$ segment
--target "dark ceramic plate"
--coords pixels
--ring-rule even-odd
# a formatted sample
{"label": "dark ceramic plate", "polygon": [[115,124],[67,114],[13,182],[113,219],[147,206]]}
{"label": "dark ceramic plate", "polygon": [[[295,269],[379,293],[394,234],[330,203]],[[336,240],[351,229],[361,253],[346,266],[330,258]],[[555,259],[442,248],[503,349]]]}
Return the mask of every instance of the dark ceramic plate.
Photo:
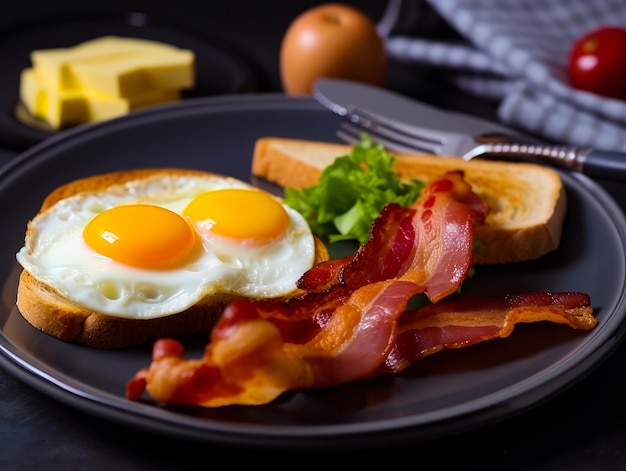
{"label": "dark ceramic plate", "polygon": [[[61,342],[28,326],[14,306],[18,271],[14,255],[21,245],[27,221],[34,215],[46,193],[69,180],[97,173],[135,167],[183,166],[219,172],[252,181],[249,172],[254,140],[265,135],[334,141],[340,119],[313,100],[272,95],[238,95],[229,97],[199,98],[135,113],[119,119],[58,134],[27,151],[0,171],[0,214],[6,215],[0,235],[0,278],[3,282],[3,303],[0,309],[0,363],[23,381],[73,407],[134,427],[206,442],[281,449],[332,449],[380,446],[420,441],[475,428],[516,415],[565,390],[600,364],[617,347],[624,337],[626,305],[626,223],[619,207],[597,184],[582,175],[562,173],[570,202],[560,249],[534,262],[481,268],[465,286],[466,291],[488,294],[536,290],[581,291],[590,293],[599,323],[595,329],[584,333],[565,326],[543,323],[518,326],[509,338],[490,341],[465,349],[441,352],[418,362],[397,377],[379,379],[320,390],[285,394],[271,404],[253,407],[197,408],[170,408],[147,402],[128,402],[124,397],[125,382],[150,361],[150,345],[107,352]],[[442,126],[463,130],[477,125],[473,119],[451,114]],[[203,335],[185,339],[190,355],[200,355],[207,337]]]}
{"label": "dark ceramic plate", "polygon": [[19,119],[19,91],[20,71],[31,66],[30,52],[34,50],[73,46],[90,39],[108,35],[144,38],[163,42],[194,51],[196,59],[196,87],[183,91],[183,97],[193,97],[256,91],[259,78],[250,61],[223,41],[214,38],[202,37],[180,28],[153,21],[149,16],[139,13],[68,18],[28,23],[0,33],[0,62],[2,66],[0,83],[0,144],[21,151],[50,136],[52,132],[30,125]]}

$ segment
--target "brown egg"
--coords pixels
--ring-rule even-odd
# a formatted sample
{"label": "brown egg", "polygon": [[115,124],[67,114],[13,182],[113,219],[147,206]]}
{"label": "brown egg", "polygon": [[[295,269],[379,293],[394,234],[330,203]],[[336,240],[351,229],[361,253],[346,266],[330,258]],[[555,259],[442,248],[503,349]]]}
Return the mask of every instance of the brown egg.
{"label": "brown egg", "polygon": [[280,53],[280,75],[284,92],[290,95],[307,95],[312,93],[313,84],[319,77],[328,77],[349,79],[377,85],[383,85],[387,71],[387,55],[383,38],[378,33],[374,22],[359,10],[349,5],[334,3],[314,7],[300,14],[290,25],[283,38]]}

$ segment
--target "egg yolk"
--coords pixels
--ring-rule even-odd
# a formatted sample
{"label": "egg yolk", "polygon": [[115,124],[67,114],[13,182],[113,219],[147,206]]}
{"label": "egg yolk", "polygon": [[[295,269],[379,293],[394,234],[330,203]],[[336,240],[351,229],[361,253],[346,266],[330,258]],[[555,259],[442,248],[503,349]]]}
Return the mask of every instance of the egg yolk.
{"label": "egg yolk", "polygon": [[187,206],[183,213],[197,223],[204,229],[216,234],[238,241],[245,241],[255,243],[266,243],[280,238],[286,231],[289,221],[288,215],[282,205],[271,195],[262,191],[247,189],[221,189],[203,193],[194,198]]}
{"label": "egg yolk", "polygon": [[195,232],[186,220],[177,213],[161,207],[143,204],[115,206],[95,216],[84,228],[83,237],[86,243],[99,254],[121,263],[141,268],[152,269],[168,268],[181,264],[191,253],[195,245]]}

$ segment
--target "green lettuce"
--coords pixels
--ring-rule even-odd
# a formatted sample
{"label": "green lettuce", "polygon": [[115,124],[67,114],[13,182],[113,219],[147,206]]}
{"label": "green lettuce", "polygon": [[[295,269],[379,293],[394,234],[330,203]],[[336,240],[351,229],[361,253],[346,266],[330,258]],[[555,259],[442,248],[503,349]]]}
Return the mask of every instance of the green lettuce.
{"label": "green lettuce", "polygon": [[329,166],[325,168],[318,183],[312,186],[301,189],[285,187],[285,203],[299,212],[306,218],[313,232],[322,239],[330,243],[347,240],[355,240],[362,244],[368,239],[370,226],[386,204],[394,202],[406,208],[416,200],[425,185],[421,180],[402,181],[393,165],[396,159],[395,155],[389,153],[380,145],[371,140],[367,134],[362,134],[360,142],[353,146],[350,154],[340,156]]}

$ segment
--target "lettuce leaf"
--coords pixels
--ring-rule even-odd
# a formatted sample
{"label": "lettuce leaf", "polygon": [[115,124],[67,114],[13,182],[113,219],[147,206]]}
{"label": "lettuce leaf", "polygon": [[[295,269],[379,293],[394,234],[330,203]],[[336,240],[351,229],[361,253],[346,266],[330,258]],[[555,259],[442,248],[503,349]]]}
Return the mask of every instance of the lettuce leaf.
{"label": "lettuce leaf", "polygon": [[345,240],[356,240],[361,244],[367,241],[371,224],[386,204],[395,202],[405,207],[409,206],[417,199],[425,184],[419,180],[403,181],[393,166],[396,157],[388,152],[380,145],[371,140],[367,134],[362,134],[361,141],[353,146],[350,154],[337,157],[333,164],[325,168],[318,183],[312,186],[301,189],[285,188],[285,203],[300,212],[307,220],[313,232],[325,241],[332,243]]}

